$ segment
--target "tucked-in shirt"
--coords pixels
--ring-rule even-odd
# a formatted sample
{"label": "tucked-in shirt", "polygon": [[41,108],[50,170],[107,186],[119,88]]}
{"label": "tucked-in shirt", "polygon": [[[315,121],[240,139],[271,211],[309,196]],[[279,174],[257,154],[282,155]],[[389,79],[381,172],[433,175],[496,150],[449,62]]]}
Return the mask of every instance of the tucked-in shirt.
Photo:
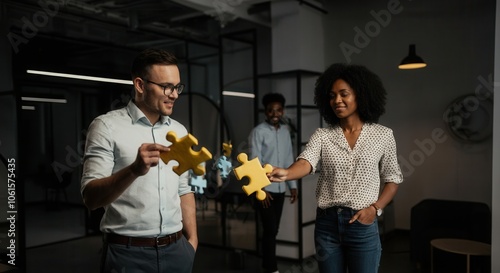
{"label": "tucked-in shirt", "polygon": [[[293,151],[290,133],[288,128],[286,125],[282,125],[277,129],[272,125],[266,122],[263,122],[254,127],[249,136],[250,154],[249,160],[258,157],[262,165],[267,164],[277,167],[285,168],[290,166],[294,160]],[[297,189],[296,180],[286,182],[286,185],[284,183],[272,183],[264,188],[267,191],[277,193],[282,193],[286,191],[286,186],[287,184],[290,189]]]}
{"label": "tucked-in shirt", "polygon": [[[127,236],[144,237],[152,237],[174,233],[182,229],[182,217],[180,203],[180,196],[192,192],[188,182],[188,171],[180,176],[173,172],[172,167],[179,164],[173,160],[165,164],[160,160],[158,165],[150,168],[147,174],[139,177],[112,203],[104,207],[105,211],[100,226],[102,232],[119,234]],[[162,116],[160,120],[153,126],[139,108],[132,101],[124,108],[112,111],[98,117],[90,124],[87,136],[81,184],[82,195],[87,184],[93,180],[109,176],[133,163],[137,156],[139,147],[144,143],[157,143],[167,146],[172,145],[166,138],[167,132],[174,131],[179,139],[187,134],[187,130],[183,125],[167,116]]]}
{"label": "tucked-in shirt", "polygon": [[307,160],[313,168],[312,173],[316,172],[318,164],[320,165],[319,175],[316,193],[318,207],[324,209],[334,206],[343,206],[358,210],[365,208],[377,201],[382,183],[392,182],[398,184],[403,181],[403,176],[397,160],[396,143],[391,129],[379,124],[369,124],[365,123],[353,148],[351,149],[340,126],[317,129],[311,137],[304,150],[298,157]]}

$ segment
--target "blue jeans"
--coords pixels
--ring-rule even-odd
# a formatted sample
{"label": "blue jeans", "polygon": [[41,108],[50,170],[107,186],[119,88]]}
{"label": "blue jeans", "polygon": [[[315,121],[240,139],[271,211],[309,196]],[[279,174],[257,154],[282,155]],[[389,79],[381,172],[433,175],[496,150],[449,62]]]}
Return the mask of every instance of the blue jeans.
{"label": "blue jeans", "polygon": [[368,225],[356,221],[349,225],[349,220],[358,211],[343,207],[332,207],[324,210],[317,207],[317,212],[315,228],[315,235],[316,257],[319,267],[319,271],[323,273],[377,273],[381,255],[381,244],[378,229],[378,225],[377,220]]}

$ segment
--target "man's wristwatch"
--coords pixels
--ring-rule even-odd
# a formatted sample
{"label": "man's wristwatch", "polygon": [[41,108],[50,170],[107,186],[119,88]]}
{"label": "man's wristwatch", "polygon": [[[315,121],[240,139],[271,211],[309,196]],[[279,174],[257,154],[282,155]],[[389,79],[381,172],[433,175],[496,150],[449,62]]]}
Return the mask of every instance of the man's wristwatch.
{"label": "man's wristwatch", "polygon": [[373,206],[376,210],[376,214],[377,216],[381,216],[383,212],[383,210],[381,208],[374,204],[371,204],[371,206]]}

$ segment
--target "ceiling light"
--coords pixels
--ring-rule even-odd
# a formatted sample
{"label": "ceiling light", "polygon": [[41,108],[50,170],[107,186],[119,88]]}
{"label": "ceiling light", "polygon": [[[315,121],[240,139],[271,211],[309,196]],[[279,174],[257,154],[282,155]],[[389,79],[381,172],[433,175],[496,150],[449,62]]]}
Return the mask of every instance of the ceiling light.
{"label": "ceiling light", "polygon": [[255,98],[255,94],[247,93],[243,92],[229,91],[223,91],[222,94],[226,96],[234,96],[248,98]]}
{"label": "ceiling light", "polygon": [[44,71],[36,70],[27,70],[28,75],[29,74],[33,74],[49,76],[67,78],[68,78],[91,81],[103,82],[114,83],[131,85],[133,84],[131,80],[126,80],[107,78],[101,77],[89,76],[74,74],[61,73]]}
{"label": "ceiling light", "polygon": [[21,97],[21,100],[24,101],[42,102],[55,103],[67,103],[67,100],[65,99],[52,98],[38,97]]}
{"label": "ceiling light", "polygon": [[416,69],[426,67],[427,65],[423,60],[422,58],[416,55],[416,51],[415,46],[414,44],[410,44],[409,49],[409,55],[401,61],[400,65],[397,67],[400,69]]}
{"label": "ceiling light", "polygon": [[35,110],[35,106],[22,105],[22,110]]}

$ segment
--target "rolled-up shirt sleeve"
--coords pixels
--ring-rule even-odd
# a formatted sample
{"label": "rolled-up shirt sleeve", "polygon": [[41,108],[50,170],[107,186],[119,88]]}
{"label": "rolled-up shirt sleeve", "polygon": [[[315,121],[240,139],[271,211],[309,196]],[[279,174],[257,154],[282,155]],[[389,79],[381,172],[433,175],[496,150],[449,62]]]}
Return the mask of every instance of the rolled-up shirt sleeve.
{"label": "rolled-up shirt sleeve", "polygon": [[317,166],[321,158],[321,150],[322,146],[321,135],[322,135],[320,129],[316,129],[316,131],[315,131],[306,145],[304,150],[302,152],[297,158],[297,160],[299,159],[303,159],[307,161],[311,164],[312,168],[310,174],[314,174],[317,170]]}
{"label": "rolled-up shirt sleeve", "polygon": [[85,155],[83,159],[83,170],[81,184],[81,189],[82,195],[86,185],[90,182],[90,181],[110,176],[112,173],[115,165],[114,158],[112,138],[109,135],[108,129],[105,123],[99,119],[96,119],[90,124],[87,136],[85,148]]}

